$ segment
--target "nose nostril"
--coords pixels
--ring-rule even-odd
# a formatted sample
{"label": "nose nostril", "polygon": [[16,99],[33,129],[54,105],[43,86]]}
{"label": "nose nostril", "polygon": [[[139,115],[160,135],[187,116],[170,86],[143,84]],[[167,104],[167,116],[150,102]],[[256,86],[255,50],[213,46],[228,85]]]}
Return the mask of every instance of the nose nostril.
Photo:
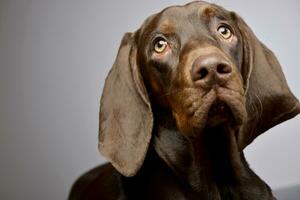
{"label": "nose nostril", "polygon": [[205,78],[207,76],[208,72],[209,71],[205,68],[201,68],[198,73],[198,75],[199,77],[197,78],[201,79]]}
{"label": "nose nostril", "polygon": [[225,64],[219,64],[217,67],[216,71],[218,72],[216,73],[223,74],[227,74],[231,73],[232,69],[229,65]]}

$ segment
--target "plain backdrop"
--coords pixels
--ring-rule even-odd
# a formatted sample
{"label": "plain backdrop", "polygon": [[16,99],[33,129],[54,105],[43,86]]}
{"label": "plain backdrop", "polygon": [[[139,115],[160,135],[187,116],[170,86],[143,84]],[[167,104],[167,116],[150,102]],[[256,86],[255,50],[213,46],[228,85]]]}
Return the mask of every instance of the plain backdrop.
{"label": "plain backdrop", "polygon": [[[66,199],[71,185],[80,174],[105,161],[98,153],[97,143],[99,100],[106,75],[112,65],[122,37],[125,32],[137,30],[146,17],[170,5],[187,3],[187,1],[137,0],[118,1],[88,0],[0,0],[0,199],[9,200],[22,199]],[[240,14],[252,28],[260,40],[274,51],[281,63],[289,84],[296,96],[300,96],[300,11],[300,0],[280,1],[269,1],[253,0],[249,1],[219,0],[214,2]],[[252,168],[274,189],[300,185],[300,119],[296,118],[277,126],[258,138],[246,150],[246,157]]]}

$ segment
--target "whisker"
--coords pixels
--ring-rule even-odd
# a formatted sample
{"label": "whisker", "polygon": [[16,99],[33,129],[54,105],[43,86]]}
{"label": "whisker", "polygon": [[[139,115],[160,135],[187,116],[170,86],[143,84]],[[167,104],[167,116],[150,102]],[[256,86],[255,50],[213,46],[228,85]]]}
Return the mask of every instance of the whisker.
{"label": "whisker", "polygon": [[255,94],[255,97],[258,99],[259,103],[259,107],[261,108],[257,108],[257,109],[259,113],[259,118],[261,118],[263,111],[263,106],[262,102],[257,94]]}
{"label": "whisker", "polygon": [[165,97],[178,92],[179,91],[181,90],[179,89],[175,89],[171,90],[163,94],[158,97],[159,98]]}

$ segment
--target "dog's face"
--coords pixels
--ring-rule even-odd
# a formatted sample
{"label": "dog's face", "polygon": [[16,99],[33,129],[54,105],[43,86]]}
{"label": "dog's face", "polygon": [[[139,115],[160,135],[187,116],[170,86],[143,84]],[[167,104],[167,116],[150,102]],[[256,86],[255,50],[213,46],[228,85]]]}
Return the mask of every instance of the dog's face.
{"label": "dog's face", "polygon": [[211,126],[216,126],[222,123],[226,123],[234,128],[238,128],[243,122],[246,116],[245,101],[245,92],[241,73],[243,53],[242,37],[234,19],[234,14],[214,5],[197,2],[188,5],[184,7],[172,7],[157,15],[150,17],[146,22],[137,35],[139,65],[151,99],[157,104],[170,110],[176,120],[178,127],[182,133],[192,137],[196,137],[200,134],[204,127]]}
{"label": "dog's face", "polygon": [[[246,23],[236,14],[213,4],[198,1],[182,6],[173,6],[149,17],[136,32],[125,34],[122,41],[114,64],[106,79],[101,100],[100,111],[99,148],[102,154],[125,176],[131,176],[135,175],[143,163],[153,134],[153,126],[169,117],[175,120],[176,131],[185,136],[197,140],[207,128],[223,126],[230,129],[231,139],[241,151],[259,135],[274,126],[297,115],[300,110],[299,101],[292,93],[289,88],[282,72],[281,67],[274,54],[258,40]],[[162,109],[167,111],[171,115],[156,117]]]}

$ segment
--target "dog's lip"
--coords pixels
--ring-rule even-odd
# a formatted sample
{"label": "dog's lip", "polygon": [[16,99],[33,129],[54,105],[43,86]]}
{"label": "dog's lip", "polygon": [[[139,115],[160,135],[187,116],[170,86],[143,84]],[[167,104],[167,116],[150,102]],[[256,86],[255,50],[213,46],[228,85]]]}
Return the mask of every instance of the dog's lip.
{"label": "dog's lip", "polygon": [[234,121],[236,125],[240,125],[244,122],[246,117],[247,117],[247,112],[245,106],[245,97],[243,96],[238,92],[225,88],[219,88],[218,93],[218,99],[226,104],[228,107],[234,119]]}
{"label": "dog's lip", "polygon": [[189,115],[198,118],[196,113],[203,113],[200,115],[203,115],[201,119],[206,121],[203,123],[209,126],[214,126],[224,122],[228,122],[236,126],[240,126],[244,121],[246,117],[246,110],[242,93],[227,88],[219,87],[209,91],[209,92],[202,96],[202,105],[198,105],[198,103],[194,103],[199,107],[193,106],[187,110]]}
{"label": "dog's lip", "polygon": [[217,98],[210,108],[207,119],[207,126],[213,127],[230,120],[232,114],[230,109],[225,102],[221,101],[218,99]]}
{"label": "dog's lip", "polygon": [[213,104],[212,104],[210,109],[209,112],[208,116],[212,116],[217,114],[221,114],[225,112],[227,110],[227,106],[225,102],[221,101],[218,99],[217,98]]}

